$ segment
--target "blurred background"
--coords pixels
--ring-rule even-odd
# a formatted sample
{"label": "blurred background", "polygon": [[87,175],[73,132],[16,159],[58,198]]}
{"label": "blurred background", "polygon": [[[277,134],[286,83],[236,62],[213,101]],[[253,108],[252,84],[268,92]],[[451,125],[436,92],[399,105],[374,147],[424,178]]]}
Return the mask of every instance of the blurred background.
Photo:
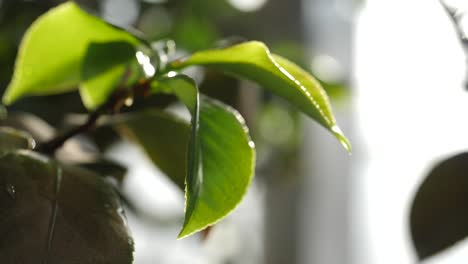
{"label": "blurred background", "polygon": [[[202,90],[238,108],[246,118],[258,148],[258,159],[256,179],[246,198],[236,211],[211,230],[206,239],[196,236],[181,240],[175,240],[183,217],[183,193],[157,170],[138,147],[127,142],[114,142],[106,131],[92,135],[109,159],[119,161],[129,169],[124,182],[124,194],[146,217],[136,216],[130,209],[127,214],[136,245],[135,264],[192,264],[283,264],[287,263],[356,264],[417,263],[409,232],[409,209],[418,186],[436,161],[468,149],[468,122],[464,122],[468,109],[468,93],[463,89],[466,69],[463,49],[448,15],[438,1],[328,0],[83,0],[78,2],[89,11],[118,26],[131,29],[152,41],[173,39],[181,51],[188,52],[253,39],[266,42],[272,50],[296,62],[319,78],[329,94],[339,123],[353,144],[353,155],[348,155],[326,131],[279,99],[259,89],[254,84],[211,72],[202,73],[196,70],[191,74],[199,81]],[[63,1],[53,0],[0,0],[0,89],[4,89],[10,80],[18,45],[24,32],[36,17]],[[8,110],[32,112],[59,129],[67,125],[65,113],[84,113],[84,109],[75,93],[63,95],[24,99]],[[468,243],[461,243],[426,263],[465,263],[468,258]],[[451,0],[449,4],[457,6],[467,5],[462,1]]]}

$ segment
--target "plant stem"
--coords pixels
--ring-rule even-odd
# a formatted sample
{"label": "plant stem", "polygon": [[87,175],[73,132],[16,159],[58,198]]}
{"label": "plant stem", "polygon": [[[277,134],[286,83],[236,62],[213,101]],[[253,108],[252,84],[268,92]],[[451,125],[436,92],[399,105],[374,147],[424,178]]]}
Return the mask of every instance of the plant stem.
{"label": "plant stem", "polygon": [[95,111],[89,115],[87,121],[83,124],[68,131],[63,134],[56,137],[51,140],[44,143],[38,146],[37,151],[42,153],[49,154],[53,154],[59,148],[69,139],[80,133],[85,132],[92,128],[95,124],[97,120],[101,115],[100,111]]}
{"label": "plant stem", "polygon": [[121,101],[125,99],[128,93],[123,93],[122,90],[117,90],[115,94],[111,96],[109,101],[103,105],[93,112],[90,113],[85,123],[81,125],[71,129],[39,145],[36,149],[36,151],[46,154],[53,155],[57,149],[61,147],[67,140],[79,134],[87,131],[94,127],[97,121],[101,115],[107,112],[114,113],[118,112],[122,105]]}
{"label": "plant stem", "polygon": [[465,45],[464,49],[467,49],[466,45],[468,45],[468,41],[467,37],[463,31],[463,26],[461,23],[462,16],[466,14],[462,13],[460,13],[460,11],[455,7],[450,7],[444,0],[440,0],[440,2],[442,6],[449,16],[454,26],[459,39],[463,45]]}
{"label": "plant stem", "polygon": [[67,140],[81,133],[86,132],[93,128],[101,115],[109,113],[110,115],[118,113],[123,105],[125,104],[125,100],[130,97],[137,96],[145,96],[150,84],[149,79],[138,83],[131,87],[131,89],[117,89],[115,93],[111,96],[107,102],[89,115],[85,123],[51,139],[51,140],[43,143],[39,145],[36,149],[36,151],[46,154],[53,155],[57,149],[61,147]]}

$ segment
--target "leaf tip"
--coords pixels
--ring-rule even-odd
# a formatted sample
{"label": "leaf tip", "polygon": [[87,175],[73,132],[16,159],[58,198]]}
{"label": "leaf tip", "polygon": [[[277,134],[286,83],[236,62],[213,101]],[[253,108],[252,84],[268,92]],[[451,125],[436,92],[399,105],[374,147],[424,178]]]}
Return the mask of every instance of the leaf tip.
{"label": "leaf tip", "polygon": [[177,239],[180,240],[190,236],[194,234],[202,231],[212,227],[215,224],[209,224],[198,228],[193,228],[195,227],[188,228],[188,225],[184,225],[182,229],[178,235]]}
{"label": "leaf tip", "polygon": [[183,228],[178,235],[177,238],[179,240],[183,239],[191,235],[193,233],[188,232],[187,233],[185,228]]}
{"label": "leaf tip", "polygon": [[89,111],[93,111],[97,109],[101,102],[98,103],[97,100],[95,100],[89,92],[86,86],[86,83],[81,83],[79,87],[79,92],[83,106]]}
{"label": "leaf tip", "polygon": [[11,89],[11,87],[8,87],[2,98],[2,103],[5,105],[10,105],[14,102],[22,96],[17,92],[14,92],[18,90],[14,89]]}
{"label": "leaf tip", "polygon": [[346,137],[340,128],[336,125],[335,125],[330,128],[331,131],[348,153],[349,154],[351,155],[352,153],[352,147],[350,142]]}
{"label": "leaf tip", "polygon": [[199,229],[201,230],[191,228],[187,228],[187,225],[184,225],[182,229],[179,234],[178,233],[177,239],[180,240],[192,235],[193,234],[197,232],[202,230],[203,228]]}
{"label": "leaf tip", "polygon": [[180,240],[190,236],[203,230],[215,224],[219,221],[225,217],[220,218],[215,221],[201,223],[195,220],[194,221],[193,214],[191,215],[186,215],[185,218],[183,226],[177,237],[178,240]]}

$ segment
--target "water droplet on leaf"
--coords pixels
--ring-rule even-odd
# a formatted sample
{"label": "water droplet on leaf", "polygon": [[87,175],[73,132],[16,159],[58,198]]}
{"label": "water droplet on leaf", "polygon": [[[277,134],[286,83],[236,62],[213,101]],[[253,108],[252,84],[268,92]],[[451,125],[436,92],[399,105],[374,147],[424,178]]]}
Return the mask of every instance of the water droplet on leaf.
{"label": "water droplet on leaf", "polygon": [[10,184],[7,184],[6,187],[6,191],[11,198],[14,199],[15,199],[16,191],[15,186]]}
{"label": "water droplet on leaf", "polygon": [[134,101],[133,98],[129,97],[127,98],[126,98],[124,102],[125,106],[129,107],[132,106]]}

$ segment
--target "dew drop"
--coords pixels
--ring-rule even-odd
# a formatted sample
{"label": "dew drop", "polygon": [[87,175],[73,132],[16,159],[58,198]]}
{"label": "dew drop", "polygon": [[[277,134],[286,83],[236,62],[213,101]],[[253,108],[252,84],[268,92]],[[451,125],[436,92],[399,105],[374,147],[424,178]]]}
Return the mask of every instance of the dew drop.
{"label": "dew drop", "polygon": [[167,73],[167,76],[170,78],[175,77],[177,74],[177,72],[173,71],[171,71]]}
{"label": "dew drop", "polygon": [[149,57],[142,52],[141,51],[137,51],[139,52],[136,52],[136,58],[139,64],[141,65],[146,76],[147,77],[153,77],[156,71],[155,67],[151,64],[151,61]]}
{"label": "dew drop", "polygon": [[119,206],[116,210],[117,213],[120,217],[122,221],[125,226],[128,226],[128,223],[126,218],[125,213],[122,207]]}
{"label": "dew drop", "polygon": [[351,145],[349,141],[344,135],[340,128],[336,125],[335,125],[331,127],[331,131],[339,141],[349,154],[351,154],[352,150],[352,149]]}
{"label": "dew drop", "polygon": [[129,237],[127,241],[130,247],[131,246],[133,248],[135,244],[134,240],[130,237]]}
{"label": "dew drop", "polygon": [[134,102],[132,97],[127,97],[129,98],[126,98],[124,102],[125,106],[129,107],[133,105],[133,101]]}
{"label": "dew drop", "polygon": [[6,191],[11,198],[14,199],[15,199],[16,191],[15,186],[10,184],[7,184],[6,187]]}

